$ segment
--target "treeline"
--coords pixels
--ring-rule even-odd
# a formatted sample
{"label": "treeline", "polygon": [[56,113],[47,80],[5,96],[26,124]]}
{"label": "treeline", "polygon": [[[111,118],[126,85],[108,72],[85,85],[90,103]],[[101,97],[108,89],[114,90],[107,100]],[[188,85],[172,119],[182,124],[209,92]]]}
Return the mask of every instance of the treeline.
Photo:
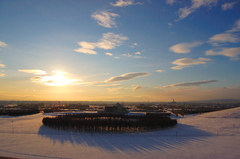
{"label": "treeline", "polygon": [[149,114],[142,116],[132,116],[121,114],[111,114],[103,113],[101,114],[73,114],[59,115],[55,117],[47,117],[42,120],[43,124],[50,127],[58,129],[78,131],[97,132],[136,132],[147,131],[156,129],[160,129],[174,126],[177,124],[177,120],[169,118],[159,114]]}
{"label": "treeline", "polygon": [[27,115],[39,113],[39,110],[37,109],[30,109],[28,110],[0,110],[0,115],[5,115],[14,116]]}

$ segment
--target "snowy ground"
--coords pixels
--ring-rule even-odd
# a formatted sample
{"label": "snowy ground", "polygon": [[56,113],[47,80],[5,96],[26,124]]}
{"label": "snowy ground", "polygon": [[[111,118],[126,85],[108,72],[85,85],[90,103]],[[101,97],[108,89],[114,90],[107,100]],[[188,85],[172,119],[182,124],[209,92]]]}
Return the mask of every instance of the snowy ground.
{"label": "snowy ground", "polygon": [[117,159],[126,158],[130,159],[135,158],[139,159],[162,158],[173,159],[177,158],[196,159],[210,159],[214,158],[231,159],[240,159],[240,107],[232,109],[198,115],[192,115],[178,119],[178,125],[173,128],[153,132],[118,134],[110,133],[85,133],[65,131],[56,130],[43,126],[41,122],[43,117],[57,114],[40,114],[16,117],[0,116],[0,156],[4,156],[21,158],[38,159],[46,158],[61,159],[87,158],[92,159],[104,158],[106,159],[119,158]]}

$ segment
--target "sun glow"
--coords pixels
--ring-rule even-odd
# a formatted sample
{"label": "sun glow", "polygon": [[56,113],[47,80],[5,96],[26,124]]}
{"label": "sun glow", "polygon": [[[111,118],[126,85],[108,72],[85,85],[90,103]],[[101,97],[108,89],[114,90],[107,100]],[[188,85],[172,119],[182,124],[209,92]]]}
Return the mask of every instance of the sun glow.
{"label": "sun glow", "polygon": [[50,76],[45,76],[33,77],[32,80],[34,82],[40,83],[50,86],[58,86],[77,85],[82,84],[81,81],[83,80],[79,79],[70,79],[66,77],[67,72],[57,71],[51,71],[55,74]]}

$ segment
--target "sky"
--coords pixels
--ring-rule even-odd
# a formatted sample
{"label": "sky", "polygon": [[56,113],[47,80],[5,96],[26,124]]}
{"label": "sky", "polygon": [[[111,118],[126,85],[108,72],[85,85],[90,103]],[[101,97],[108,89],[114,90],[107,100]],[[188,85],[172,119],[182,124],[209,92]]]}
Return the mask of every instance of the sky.
{"label": "sky", "polygon": [[74,101],[143,101],[147,102],[170,101],[191,101],[217,99],[240,99],[240,0],[234,0],[109,0],[20,0],[0,0],[0,100]]}

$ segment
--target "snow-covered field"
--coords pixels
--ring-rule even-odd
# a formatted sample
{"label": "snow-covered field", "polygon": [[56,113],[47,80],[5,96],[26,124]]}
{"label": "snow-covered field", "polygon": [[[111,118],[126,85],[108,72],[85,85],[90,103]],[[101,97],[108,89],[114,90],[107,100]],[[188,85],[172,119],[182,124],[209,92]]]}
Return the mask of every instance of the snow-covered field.
{"label": "snow-covered field", "polygon": [[224,159],[240,159],[240,108],[235,108],[221,111],[183,117],[178,119],[178,126],[168,129],[151,132],[114,134],[115,133],[88,133],[64,131],[51,129],[42,125],[42,118],[48,116],[57,114],[40,114],[16,117],[0,116],[0,156],[4,156],[21,158],[38,159],[45,158],[68,159],[77,158],[75,159],[84,158],[94,159],[99,158],[109,159],[118,158],[131,158],[142,159],[159,158],[176,159],[174,158],[205,159],[219,158]]}

